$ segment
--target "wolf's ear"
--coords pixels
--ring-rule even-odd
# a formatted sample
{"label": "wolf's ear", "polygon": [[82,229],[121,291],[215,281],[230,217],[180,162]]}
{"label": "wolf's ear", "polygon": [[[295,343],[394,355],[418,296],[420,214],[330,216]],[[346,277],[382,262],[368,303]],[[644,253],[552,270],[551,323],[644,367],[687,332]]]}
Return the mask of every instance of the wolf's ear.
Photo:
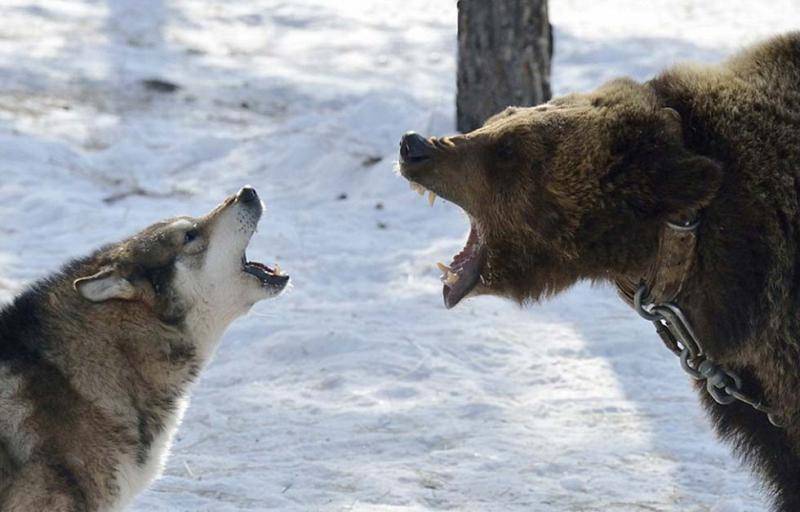
{"label": "wolf's ear", "polygon": [[93,302],[101,302],[112,299],[131,300],[138,298],[139,292],[136,287],[115,268],[109,266],[102,269],[93,275],[79,278],[73,282],[74,289],[83,297]]}

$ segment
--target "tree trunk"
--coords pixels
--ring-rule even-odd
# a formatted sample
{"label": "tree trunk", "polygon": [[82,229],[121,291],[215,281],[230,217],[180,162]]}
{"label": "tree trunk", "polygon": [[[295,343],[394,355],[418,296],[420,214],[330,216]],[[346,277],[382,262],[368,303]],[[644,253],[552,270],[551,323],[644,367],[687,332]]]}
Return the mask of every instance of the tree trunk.
{"label": "tree trunk", "polygon": [[508,106],[532,106],[546,101],[551,97],[550,82],[550,65],[552,53],[552,37],[547,10],[547,0],[458,0],[458,57],[457,126],[459,131],[468,132],[481,126],[486,119]]}

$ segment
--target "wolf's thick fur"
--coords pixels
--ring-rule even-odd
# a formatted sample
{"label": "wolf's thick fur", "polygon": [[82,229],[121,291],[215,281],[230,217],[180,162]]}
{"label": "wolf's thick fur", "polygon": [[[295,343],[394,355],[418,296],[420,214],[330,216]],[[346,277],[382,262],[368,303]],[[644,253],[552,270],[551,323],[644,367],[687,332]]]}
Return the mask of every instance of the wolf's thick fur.
{"label": "wolf's thick fur", "polygon": [[[471,216],[475,241],[467,255],[480,254],[484,260],[455,258],[455,271],[470,278],[470,288],[445,285],[445,297],[452,307],[468,292],[505,295],[524,302],[558,293],[581,279],[639,281],[656,257],[659,234],[665,221],[687,219],[700,211],[697,255],[677,303],[684,309],[708,356],[743,376],[747,393],[764,398],[787,423],[784,429],[773,427],[764,414],[741,402],[721,407],[700,391],[719,433],[764,476],[775,494],[776,509],[787,512],[800,510],[800,33],[792,33],[756,46],[717,66],[678,66],[643,84],[625,79],[616,80],[591,93],[569,95],[533,108],[511,108],[489,120],[482,128],[463,136],[425,141],[414,135],[404,137],[401,172],[409,179],[462,206]],[[480,263],[480,280],[473,271]]]}
{"label": "wolf's thick fur", "polygon": [[30,287],[0,313],[0,512],[81,512],[121,510],[160,473],[174,433],[186,407],[188,387],[210,357],[227,325],[257,301],[279,293],[289,278],[265,274],[262,279],[242,271],[242,256],[263,209],[252,188],[244,190],[198,220],[184,217],[161,222],[120,243],[103,248],[91,256],[68,264],[62,271]]}

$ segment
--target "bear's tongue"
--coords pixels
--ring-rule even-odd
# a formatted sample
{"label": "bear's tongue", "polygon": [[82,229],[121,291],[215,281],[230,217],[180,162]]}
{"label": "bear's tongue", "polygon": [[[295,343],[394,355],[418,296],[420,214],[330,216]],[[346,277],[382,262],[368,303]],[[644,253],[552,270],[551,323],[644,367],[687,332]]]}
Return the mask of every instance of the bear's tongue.
{"label": "bear's tongue", "polygon": [[442,272],[444,305],[449,309],[457,305],[480,281],[482,268],[485,262],[485,250],[481,243],[477,230],[473,224],[466,244],[463,250],[455,256],[450,266],[440,263],[436,264]]}

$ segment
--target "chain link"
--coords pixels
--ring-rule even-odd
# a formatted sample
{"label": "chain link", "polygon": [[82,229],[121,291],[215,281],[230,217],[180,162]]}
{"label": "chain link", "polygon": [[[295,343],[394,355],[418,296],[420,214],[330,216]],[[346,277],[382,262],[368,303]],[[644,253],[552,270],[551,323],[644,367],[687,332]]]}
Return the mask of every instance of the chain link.
{"label": "chain link", "polygon": [[648,290],[645,284],[641,284],[634,296],[634,308],[640,316],[653,323],[659,336],[667,347],[679,358],[683,369],[693,380],[705,381],[706,391],[719,405],[728,405],[736,401],[740,401],[766,414],[771,424],[780,428],[784,426],[775,413],[760,400],[747,394],[742,390],[743,383],[740,377],[734,372],[726,369],[714,362],[706,356],[688,321],[679,307],[672,303],[656,304],[648,301]]}

